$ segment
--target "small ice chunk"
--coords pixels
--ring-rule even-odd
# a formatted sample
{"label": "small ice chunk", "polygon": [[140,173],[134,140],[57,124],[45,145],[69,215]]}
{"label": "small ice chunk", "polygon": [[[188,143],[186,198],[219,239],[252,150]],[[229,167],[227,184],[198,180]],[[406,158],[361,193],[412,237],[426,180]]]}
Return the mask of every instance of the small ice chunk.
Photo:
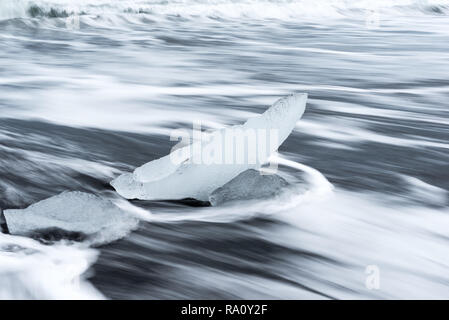
{"label": "small ice chunk", "polygon": [[87,236],[98,233],[105,230],[116,230],[118,225],[119,226],[130,222],[130,215],[119,208],[110,201],[101,198],[95,195],[76,191],[64,192],[60,194],[33,204],[25,209],[12,209],[4,210],[4,215],[9,233],[16,235],[30,235],[42,232],[58,230],[68,234],[75,233],[79,233]]}
{"label": "small ice chunk", "polygon": [[[280,99],[262,114],[250,119],[242,125],[235,126],[215,131],[209,135],[210,140],[196,142],[189,146],[185,146],[166,156],[148,163],[138,168],[132,173],[125,173],[113,180],[111,184],[120,195],[128,199],[155,200],[175,200],[191,198],[207,202],[210,194],[215,190],[246,170],[260,168],[288,137],[304,112],[307,98],[307,93],[290,95]],[[247,137],[252,134],[257,135],[257,139],[252,141]],[[235,145],[228,146],[225,141],[234,141]],[[248,141],[239,144],[238,141]],[[241,155],[242,159],[236,160]],[[201,161],[197,161],[198,155]],[[271,133],[275,133],[273,138]]]}
{"label": "small ice chunk", "polygon": [[275,174],[263,175],[258,171],[253,169],[249,169],[241,173],[236,177],[221,187],[212,192],[209,198],[209,202],[214,206],[216,206],[228,202],[243,200],[265,199],[273,197],[280,194],[281,190],[289,185],[287,181],[281,177]]}

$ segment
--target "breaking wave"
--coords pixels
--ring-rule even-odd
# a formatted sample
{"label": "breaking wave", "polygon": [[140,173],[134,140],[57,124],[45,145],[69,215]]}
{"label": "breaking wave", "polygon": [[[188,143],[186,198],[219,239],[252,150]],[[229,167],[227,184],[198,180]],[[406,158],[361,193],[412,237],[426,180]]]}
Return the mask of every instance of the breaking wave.
{"label": "breaking wave", "polygon": [[50,18],[66,18],[72,15],[80,15],[101,16],[119,14],[141,14],[164,15],[195,18],[199,17],[222,18],[254,18],[269,19],[310,18],[326,18],[363,17],[374,10],[387,17],[393,16],[422,14],[427,15],[446,15],[449,11],[449,2],[445,0],[412,0],[388,1],[359,1],[337,0],[331,1],[321,0],[317,1],[309,0],[241,0],[237,1],[225,0],[172,0],[168,1],[150,0],[121,1],[117,0],[85,0],[81,1],[61,0],[4,0],[0,5],[0,19],[29,18],[45,17]]}

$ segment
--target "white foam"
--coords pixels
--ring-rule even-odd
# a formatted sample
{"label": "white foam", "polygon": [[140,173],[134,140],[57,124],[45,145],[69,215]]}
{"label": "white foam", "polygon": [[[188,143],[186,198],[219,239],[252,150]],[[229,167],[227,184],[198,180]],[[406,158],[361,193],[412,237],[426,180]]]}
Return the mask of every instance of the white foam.
{"label": "white foam", "polygon": [[103,299],[103,295],[85,280],[85,273],[96,260],[98,252],[80,245],[66,245],[62,243],[51,246],[43,245],[31,239],[18,236],[7,235],[0,233],[0,299]]}
{"label": "white foam", "polygon": [[[312,277],[298,277],[298,281],[319,291],[341,299],[367,298],[388,299],[439,299],[447,293],[447,288],[449,259],[447,253],[447,226],[449,222],[448,210],[432,209],[414,205],[394,204],[396,197],[383,194],[371,194],[355,193],[342,190],[335,190],[332,196],[312,202],[303,202],[295,209],[279,213],[276,218],[298,227],[279,231],[272,240],[282,246],[296,247],[337,262],[313,261],[301,266],[303,271],[322,276],[325,281],[318,281]],[[380,286],[378,290],[371,290],[365,285],[368,275],[364,272],[370,264],[380,269]],[[351,290],[340,290],[345,287]]]}

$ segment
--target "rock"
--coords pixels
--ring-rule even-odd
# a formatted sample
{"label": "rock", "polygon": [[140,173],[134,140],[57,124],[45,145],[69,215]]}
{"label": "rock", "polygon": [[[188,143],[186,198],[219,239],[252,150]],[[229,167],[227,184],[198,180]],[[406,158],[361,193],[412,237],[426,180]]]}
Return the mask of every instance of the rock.
{"label": "rock", "polygon": [[279,194],[285,188],[289,186],[289,184],[286,180],[279,176],[274,174],[266,175],[261,175],[259,171],[253,169],[249,169],[241,173],[236,177],[221,187],[212,192],[209,198],[209,202],[214,206],[220,205],[224,203],[235,201],[246,200],[265,199],[273,197]]}

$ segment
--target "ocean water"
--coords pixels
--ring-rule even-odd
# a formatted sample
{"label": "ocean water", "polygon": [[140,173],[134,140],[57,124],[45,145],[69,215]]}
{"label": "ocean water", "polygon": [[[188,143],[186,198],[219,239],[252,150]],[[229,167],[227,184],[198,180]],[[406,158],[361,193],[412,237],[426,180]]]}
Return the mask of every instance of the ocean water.
{"label": "ocean water", "polygon": [[[398,1],[216,0],[34,0],[0,0],[0,208],[22,208],[66,190],[80,190],[120,202],[141,219],[137,228],[122,227],[120,240],[93,246],[86,242],[56,241],[52,243],[0,233],[0,299],[32,298],[51,299],[208,299],[212,298],[357,299],[449,298],[449,1]],[[308,191],[298,194],[287,191],[279,198],[262,201],[245,201],[225,207],[198,207],[186,202],[122,201],[109,185],[111,179],[144,163],[167,154],[175,143],[169,139],[173,129],[191,129],[193,121],[201,121],[209,130],[239,123],[262,112],[280,97],[295,92],[308,92],[309,98],[305,114],[276,156],[280,171]]]}

